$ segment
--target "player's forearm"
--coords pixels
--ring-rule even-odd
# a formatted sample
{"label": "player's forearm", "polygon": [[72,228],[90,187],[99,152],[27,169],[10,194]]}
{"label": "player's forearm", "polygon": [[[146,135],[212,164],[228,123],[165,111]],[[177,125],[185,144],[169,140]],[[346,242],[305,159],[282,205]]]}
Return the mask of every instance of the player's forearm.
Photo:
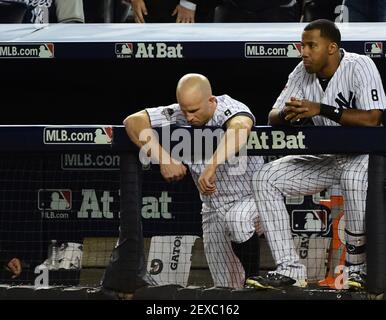
{"label": "player's forearm", "polygon": [[140,148],[145,144],[146,144],[146,141],[141,141],[140,138],[141,133],[145,130],[147,130],[151,129],[151,125],[147,115],[144,114],[145,110],[137,113],[128,116],[123,122],[127,134],[132,142]]}
{"label": "player's forearm", "polygon": [[[337,107],[324,104],[317,103],[305,100],[303,100],[299,106],[292,105],[300,101],[293,102],[288,108],[289,110],[285,117],[291,117],[292,114],[293,116],[291,119],[292,122],[296,120],[303,119],[309,117],[319,116],[327,118],[335,122],[345,126],[380,126],[382,119],[382,110],[366,110],[346,109],[342,109]],[[299,113],[296,113],[296,108],[299,108]]]}
{"label": "player's forearm", "polygon": [[221,164],[225,163],[225,161],[230,159],[236,155],[240,150],[246,144],[248,140],[248,136],[251,130],[252,125],[240,122],[236,122],[228,127],[215,152],[208,162],[209,165],[216,167]]}
{"label": "player's forearm", "polygon": [[280,110],[275,108],[270,111],[268,117],[268,124],[272,126],[276,126],[281,125],[288,124],[288,122],[284,120]]}
{"label": "player's forearm", "polygon": [[159,143],[158,139],[155,134],[152,128],[146,111],[143,111],[138,113],[131,115],[126,118],[123,123],[126,131],[131,141],[141,149],[141,147],[145,151],[147,155],[151,157],[153,163],[170,163],[170,156]]}
{"label": "player's forearm", "polygon": [[357,110],[347,109],[343,111],[340,121],[340,125],[351,126],[380,126],[382,119],[382,110]]}
{"label": "player's forearm", "polygon": [[311,103],[310,107],[313,106],[314,110],[310,115],[311,116],[319,115],[323,117],[327,118],[340,124],[346,126],[363,126],[367,127],[372,126],[379,126],[382,121],[382,110],[368,110],[346,109],[342,109],[332,106],[321,104]]}

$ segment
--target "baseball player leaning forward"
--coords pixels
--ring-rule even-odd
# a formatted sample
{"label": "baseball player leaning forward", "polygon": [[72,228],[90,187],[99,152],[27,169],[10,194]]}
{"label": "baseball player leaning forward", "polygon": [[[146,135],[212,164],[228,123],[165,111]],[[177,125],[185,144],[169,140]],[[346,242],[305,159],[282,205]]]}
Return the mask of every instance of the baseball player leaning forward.
{"label": "baseball player leaning forward", "polygon": [[[365,252],[365,202],[368,183],[367,179],[368,155],[322,155],[314,156],[287,156],[264,165],[253,177],[253,186],[257,208],[276,264],[276,270],[271,272],[265,277],[253,277],[247,280],[247,284],[255,287],[306,286],[306,267],[299,262],[299,257],[295,249],[290,229],[289,217],[284,202],[284,196],[312,195],[336,184],[340,184],[343,191],[345,220],[345,236],[347,252],[346,259],[347,287],[353,289],[363,289],[366,275]],[[290,75],[286,85],[269,114],[269,124],[274,125],[290,124],[302,119],[311,118],[316,126],[380,126],[382,111],[386,104],[386,99],[379,72],[371,59],[365,56],[347,52],[340,48],[341,42],[340,31],[334,23],[327,20],[316,20],[306,26],[302,35],[302,60]]]}
{"label": "baseball player leaning forward", "polygon": [[[130,138],[138,147],[142,147],[146,142],[139,139],[141,133],[144,129],[168,126],[174,124],[184,126],[188,125],[195,126],[218,126],[226,128],[225,134],[221,140],[215,152],[206,163],[202,161],[187,163],[193,179],[200,193],[202,203],[202,219],[204,250],[215,286],[239,288],[243,286],[245,278],[259,275],[259,248],[258,235],[255,231],[258,217],[252,193],[251,182],[253,173],[259,170],[263,163],[262,157],[248,157],[247,164],[244,171],[237,174],[228,174],[233,165],[231,159],[247,141],[247,136],[255,122],[255,118],[247,106],[226,95],[218,96],[212,95],[211,86],[207,78],[199,74],[187,74],[180,79],[177,86],[177,103],[171,105],[145,109],[127,117],[124,122],[127,133]],[[152,149],[159,151],[151,154],[152,159],[159,163],[162,176],[169,182],[181,180],[187,172],[185,165],[176,159],[172,159],[170,154],[153,137],[152,141],[156,141]],[[236,139],[239,130],[244,130],[245,134]],[[232,129],[235,134],[232,138]]]}

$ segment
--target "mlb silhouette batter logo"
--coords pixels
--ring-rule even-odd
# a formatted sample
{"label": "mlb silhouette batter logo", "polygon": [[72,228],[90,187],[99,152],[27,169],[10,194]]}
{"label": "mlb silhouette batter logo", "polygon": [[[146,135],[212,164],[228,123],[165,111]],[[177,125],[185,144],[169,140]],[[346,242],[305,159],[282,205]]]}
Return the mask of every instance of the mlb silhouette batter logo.
{"label": "mlb silhouette batter logo", "polygon": [[53,58],[54,56],[54,44],[50,43],[46,44],[41,44],[39,47],[39,58]]}
{"label": "mlb silhouette batter logo", "polygon": [[366,42],[365,45],[365,53],[368,54],[382,54],[383,52],[383,43],[381,42]]}
{"label": "mlb silhouette batter logo", "polygon": [[103,128],[98,128],[95,130],[94,143],[99,144],[109,144],[112,142],[112,138],[113,134],[112,127],[101,127]]}
{"label": "mlb silhouette batter logo", "polygon": [[67,189],[52,189],[48,190],[47,189],[43,190],[38,190],[38,206],[40,210],[64,211],[71,210],[72,206],[72,194],[71,190]]}
{"label": "mlb silhouette batter logo", "polygon": [[301,55],[301,44],[299,43],[292,43],[294,44],[289,44],[287,47],[287,57],[294,58],[299,58]]}
{"label": "mlb silhouette batter logo", "polygon": [[292,230],[294,232],[311,232],[324,233],[328,231],[327,216],[327,210],[293,210],[291,214]]}
{"label": "mlb silhouette batter logo", "polygon": [[133,44],[131,43],[116,43],[115,46],[115,54],[120,56],[124,56],[131,57],[133,53]]}

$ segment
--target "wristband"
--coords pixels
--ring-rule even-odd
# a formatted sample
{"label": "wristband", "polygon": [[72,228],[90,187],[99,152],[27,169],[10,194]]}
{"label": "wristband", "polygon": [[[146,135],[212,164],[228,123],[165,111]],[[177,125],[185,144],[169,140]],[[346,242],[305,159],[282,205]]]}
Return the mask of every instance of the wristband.
{"label": "wristband", "polygon": [[338,123],[339,123],[343,113],[343,109],[339,108],[324,104],[320,104],[320,115],[325,117],[329,119]]}

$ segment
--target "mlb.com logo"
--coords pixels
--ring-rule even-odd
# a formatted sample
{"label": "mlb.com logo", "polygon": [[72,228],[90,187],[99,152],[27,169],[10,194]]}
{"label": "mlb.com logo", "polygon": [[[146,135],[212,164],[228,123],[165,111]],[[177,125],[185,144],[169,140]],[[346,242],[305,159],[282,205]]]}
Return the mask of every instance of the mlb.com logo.
{"label": "mlb.com logo", "polygon": [[383,43],[381,42],[366,42],[365,45],[365,53],[369,55],[378,55],[383,54]]}
{"label": "mlb.com logo", "polygon": [[113,131],[112,127],[66,127],[55,126],[51,127],[45,127],[43,134],[43,140],[44,144],[111,144],[113,136]]}
{"label": "mlb.com logo", "polygon": [[131,43],[116,43],[115,46],[115,53],[118,59],[119,58],[131,58],[133,54],[133,44]]}
{"label": "mlb.com logo", "polygon": [[248,58],[301,58],[301,43],[268,43],[254,42],[252,43],[245,43],[245,57]]}
{"label": "mlb.com logo", "polygon": [[54,43],[39,43],[41,44],[36,43],[30,44],[27,43],[23,44],[0,44],[0,58],[54,58]]}
{"label": "mlb.com logo", "polygon": [[38,206],[39,210],[62,211],[72,210],[72,191],[69,189],[39,189],[38,192]]}

